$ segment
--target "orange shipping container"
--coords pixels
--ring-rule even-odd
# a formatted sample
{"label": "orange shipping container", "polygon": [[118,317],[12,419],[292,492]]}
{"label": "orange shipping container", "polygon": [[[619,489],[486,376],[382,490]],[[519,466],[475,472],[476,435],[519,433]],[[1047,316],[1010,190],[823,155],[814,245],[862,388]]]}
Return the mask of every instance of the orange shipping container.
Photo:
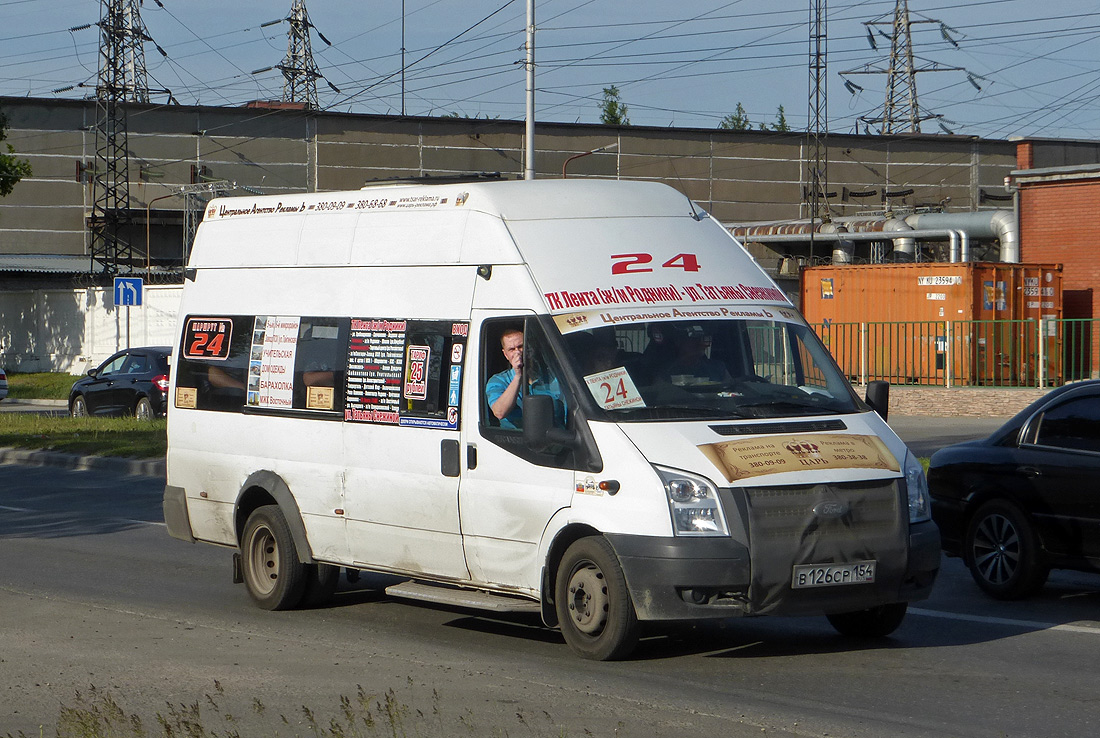
{"label": "orange shipping container", "polygon": [[897,383],[1034,385],[1040,372],[1049,380],[1060,381],[1061,347],[1055,321],[1048,322],[1045,336],[1039,336],[1039,319],[1062,318],[1062,265],[1053,264],[1020,264],[969,262],[831,266],[808,268],[801,273],[801,310],[829,346],[841,367],[855,380],[884,378]]}

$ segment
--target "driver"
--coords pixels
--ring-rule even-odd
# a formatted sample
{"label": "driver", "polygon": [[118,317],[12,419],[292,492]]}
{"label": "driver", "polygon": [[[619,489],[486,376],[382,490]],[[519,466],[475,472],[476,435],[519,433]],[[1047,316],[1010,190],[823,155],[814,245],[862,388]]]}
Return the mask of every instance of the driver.
{"label": "driver", "polygon": [[555,424],[564,427],[565,412],[560,385],[555,377],[544,377],[537,367],[524,366],[524,332],[518,328],[510,328],[505,330],[501,337],[502,352],[510,364],[510,368],[492,376],[486,384],[486,398],[493,414],[500,422],[501,428],[522,429],[522,384],[527,381],[527,394],[543,394],[551,396],[555,401]]}

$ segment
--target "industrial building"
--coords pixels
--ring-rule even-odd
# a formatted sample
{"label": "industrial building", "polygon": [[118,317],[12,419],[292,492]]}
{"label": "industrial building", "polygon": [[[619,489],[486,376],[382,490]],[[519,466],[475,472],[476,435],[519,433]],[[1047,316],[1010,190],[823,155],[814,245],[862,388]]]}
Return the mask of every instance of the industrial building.
{"label": "industrial building", "polygon": [[[93,182],[97,167],[96,101],[0,97],[0,109],[8,120],[8,142],[34,169],[0,205],[0,357],[10,366],[80,369],[115,345],[153,341],[174,321],[172,305],[194,231],[211,196],[283,193],[290,204],[296,193],[356,189],[381,180],[496,174],[520,178],[526,165],[523,121],[369,115],[326,112],[278,102],[258,102],[235,108],[124,103],[126,208],[122,234],[132,258],[114,269],[93,257]],[[932,134],[864,135],[829,133],[827,150],[828,180],[819,197],[830,217],[811,220],[808,166],[812,143],[804,132],[741,131],[557,123],[537,125],[535,168],[538,177],[605,177],[665,181],[698,202],[734,232],[795,300],[801,272],[814,265],[943,262],[1063,263],[1064,317],[1091,321],[1098,266],[1087,256],[1098,225],[1093,217],[1100,199],[1100,143],[1033,138],[1021,141]],[[139,274],[165,292],[149,292],[157,309],[126,317],[112,305],[107,286],[114,272]],[[1093,355],[1084,371],[1100,366],[1100,356]]]}
{"label": "industrial building", "polygon": [[[362,115],[307,110],[280,103],[256,103],[242,107],[168,106],[125,102],[128,161],[128,241],[137,256],[134,268],[180,266],[205,201],[214,194],[271,194],[356,189],[374,180],[497,172],[506,177],[523,176],[523,121]],[[728,226],[787,223],[808,217],[807,136],[802,132],[740,131],[575,124],[539,124],[536,129],[536,171],[538,177],[592,176],[663,181],[686,193]],[[0,97],[0,108],[9,120],[9,141],[35,172],[0,202],[0,278],[9,285],[32,274],[97,272],[90,260],[91,187],[96,163],[96,101]],[[1016,166],[1014,143],[963,136],[916,134],[885,136],[829,134],[827,191],[819,193],[835,217],[909,213],[964,213],[1013,207],[1004,180]],[[754,252],[766,267],[778,271],[784,256],[815,263],[833,259],[831,244],[805,242],[762,245]],[[858,261],[874,260],[872,251],[857,247],[851,258]],[[969,243],[976,257],[995,243]]]}

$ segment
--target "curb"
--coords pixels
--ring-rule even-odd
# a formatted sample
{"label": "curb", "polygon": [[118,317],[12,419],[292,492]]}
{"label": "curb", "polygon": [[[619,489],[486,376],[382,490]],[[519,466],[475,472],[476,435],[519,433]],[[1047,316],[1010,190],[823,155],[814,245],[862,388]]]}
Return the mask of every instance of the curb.
{"label": "curb", "polygon": [[0,464],[19,464],[35,466],[49,466],[72,470],[97,470],[135,476],[166,477],[166,464],[164,459],[157,458],[143,459],[90,456],[49,451],[2,447],[0,451]]}
{"label": "curb", "polygon": [[0,406],[7,407],[33,406],[38,407],[44,407],[67,408],[67,400],[34,399],[14,398],[9,397],[4,399]]}

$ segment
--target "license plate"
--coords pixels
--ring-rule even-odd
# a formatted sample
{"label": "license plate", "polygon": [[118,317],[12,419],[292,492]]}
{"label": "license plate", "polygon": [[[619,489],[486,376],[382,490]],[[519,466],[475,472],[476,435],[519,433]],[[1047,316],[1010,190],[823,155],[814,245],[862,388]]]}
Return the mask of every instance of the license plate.
{"label": "license plate", "polygon": [[862,561],[844,564],[812,565],[797,565],[793,567],[792,584],[793,589],[868,583],[874,583],[875,577],[876,561]]}

